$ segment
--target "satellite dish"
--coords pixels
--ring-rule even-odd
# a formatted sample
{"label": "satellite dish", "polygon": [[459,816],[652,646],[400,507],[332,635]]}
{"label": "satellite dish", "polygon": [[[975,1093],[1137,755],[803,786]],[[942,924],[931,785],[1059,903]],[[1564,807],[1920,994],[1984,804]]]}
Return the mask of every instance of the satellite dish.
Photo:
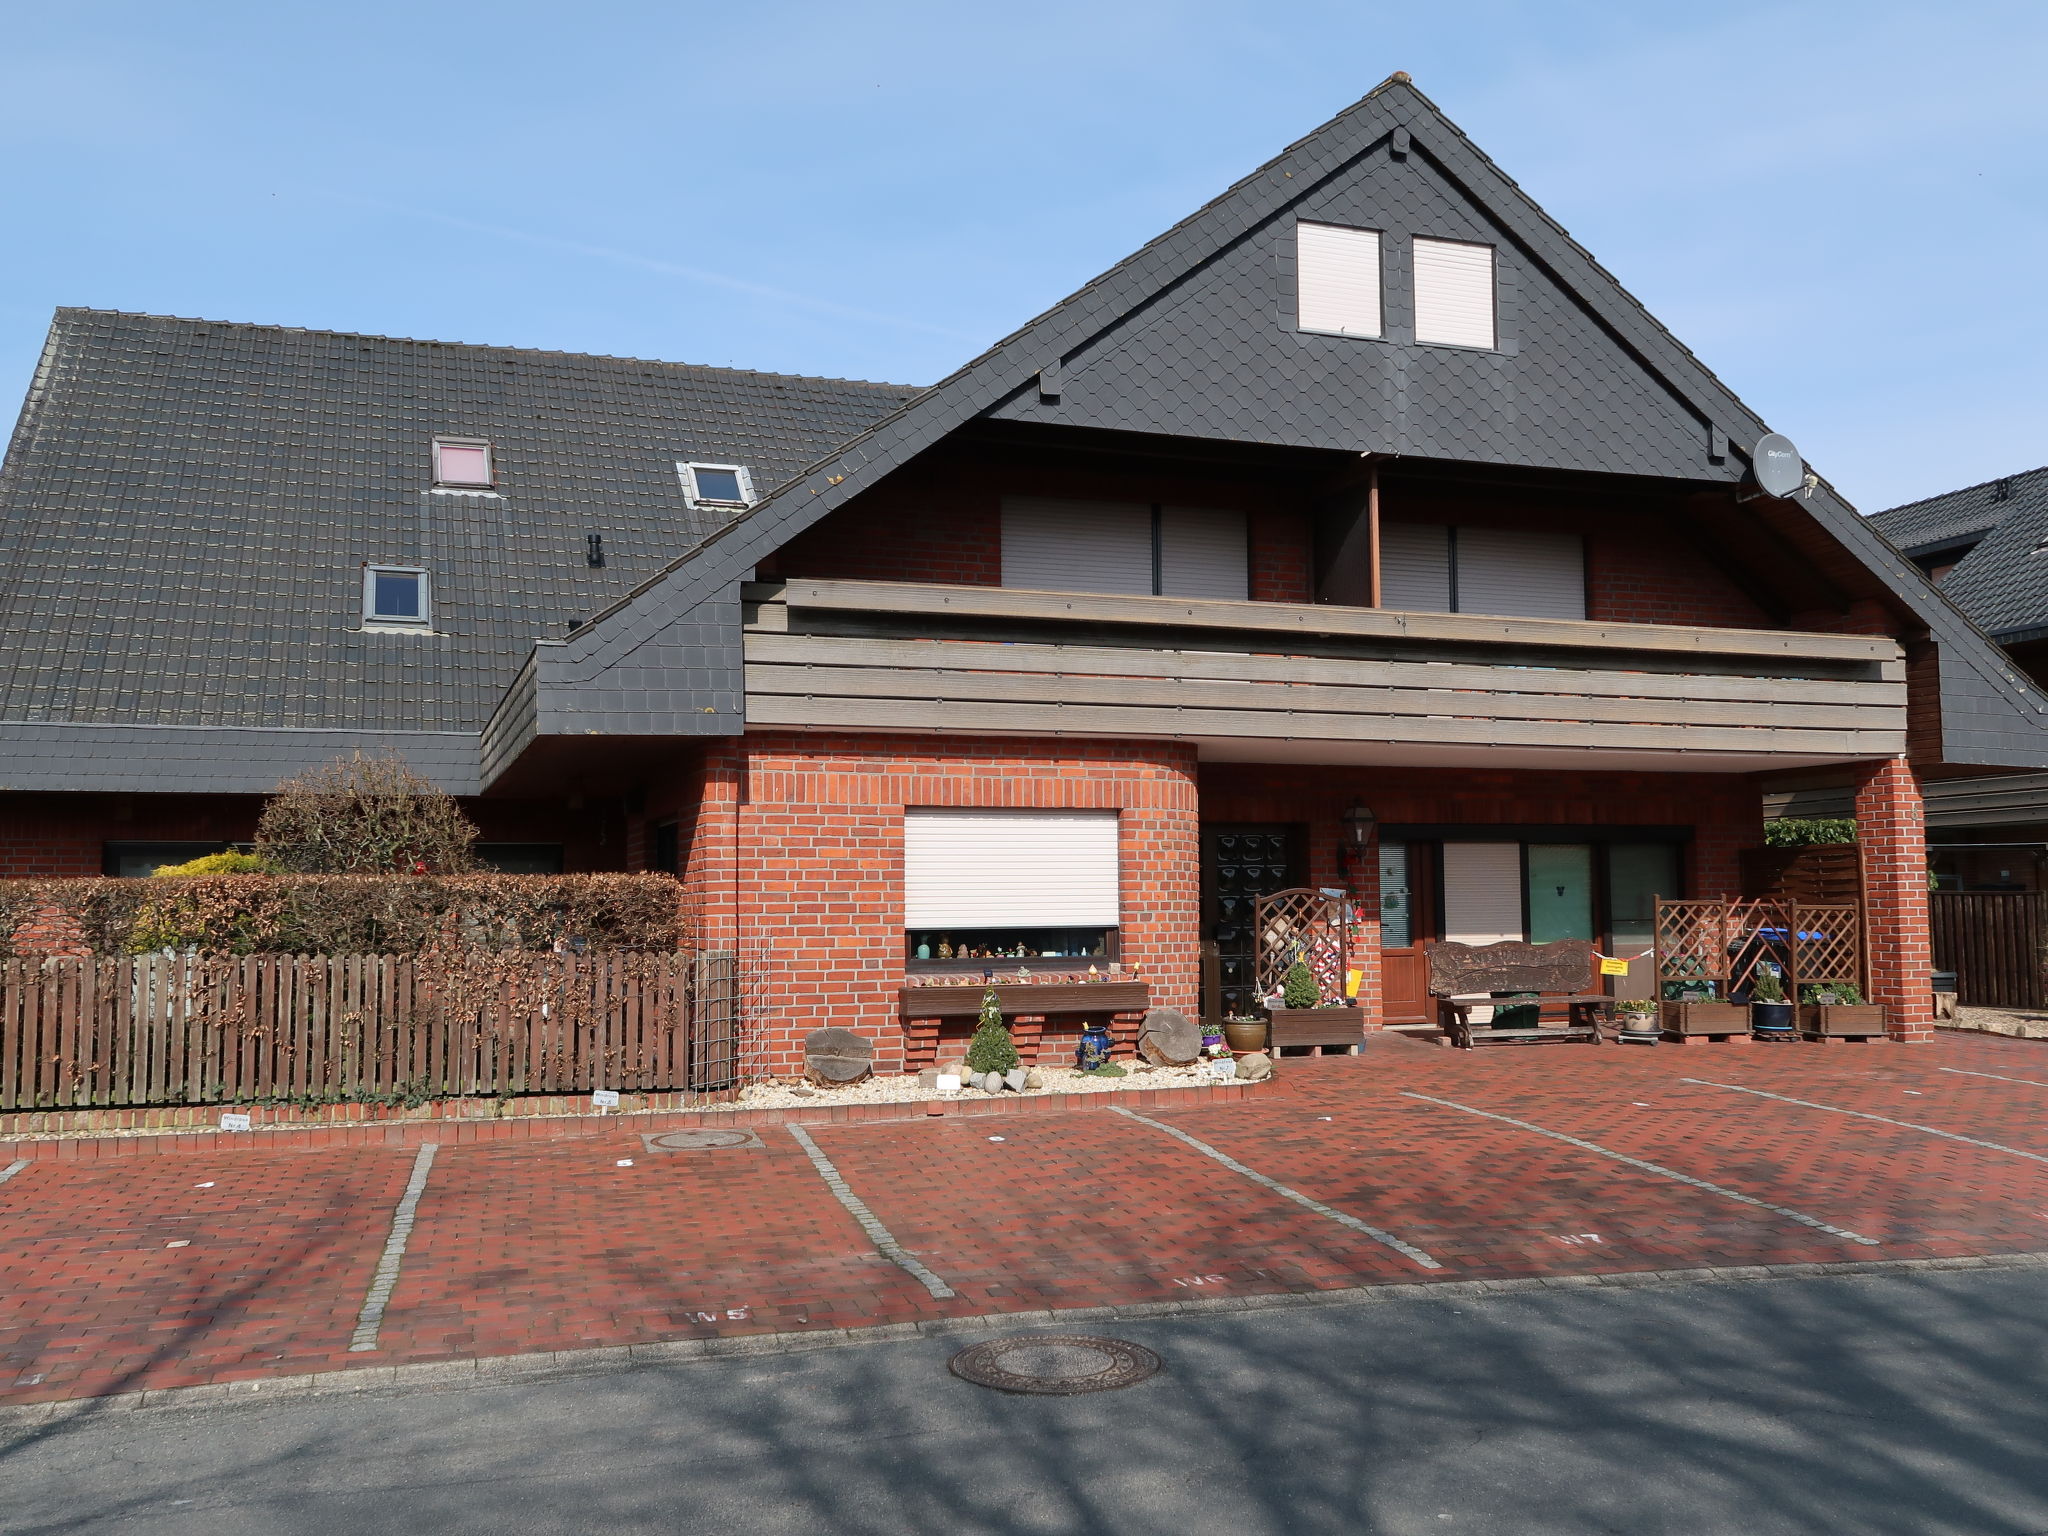
{"label": "satellite dish", "polygon": [[1752,460],[1755,477],[1764,494],[1778,498],[1788,497],[1804,486],[1806,473],[1803,459],[1790,438],[1772,432],[1760,438],[1754,448]]}

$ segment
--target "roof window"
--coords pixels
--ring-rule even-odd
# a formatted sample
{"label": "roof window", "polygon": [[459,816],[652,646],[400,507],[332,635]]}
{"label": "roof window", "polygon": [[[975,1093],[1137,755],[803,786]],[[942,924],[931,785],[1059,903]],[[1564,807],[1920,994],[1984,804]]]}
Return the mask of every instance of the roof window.
{"label": "roof window", "polygon": [[363,580],[363,623],[367,626],[425,628],[430,621],[428,572],[420,568],[365,565]]}
{"label": "roof window", "polygon": [[1382,335],[1381,290],[1381,245],[1378,231],[1306,222],[1297,223],[1297,326],[1302,330],[1371,337]]}
{"label": "roof window", "polygon": [[491,446],[487,440],[460,438],[435,438],[433,445],[435,485],[444,487],[488,489],[494,485]]}
{"label": "roof window", "polygon": [[1490,245],[1417,237],[1412,241],[1416,341],[1492,350],[1496,345],[1495,252]]}
{"label": "roof window", "polygon": [[750,474],[745,466],[689,462],[677,464],[688,504],[730,507],[744,507],[752,505],[754,497]]}

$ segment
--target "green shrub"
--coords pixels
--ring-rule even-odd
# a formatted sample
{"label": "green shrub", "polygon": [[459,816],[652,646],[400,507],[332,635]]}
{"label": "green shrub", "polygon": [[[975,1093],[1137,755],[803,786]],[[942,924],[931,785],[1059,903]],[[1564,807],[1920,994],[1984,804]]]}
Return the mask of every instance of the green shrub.
{"label": "green shrub", "polygon": [[985,992],[977,1029],[968,1046],[966,1060],[969,1070],[979,1073],[995,1072],[1006,1073],[1017,1068],[1021,1061],[1002,1016],[1001,1007],[996,993],[992,988]]}
{"label": "green shrub", "polygon": [[1290,1009],[1313,1009],[1320,1000],[1320,988],[1312,970],[1305,961],[1296,961],[1286,973],[1282,987],[1283,1006]]}
{"label": "green shrub", "polygon": [[258,856],[233,850],[228,850],[193,859],[181,864],[163,866],[152,872],[152,878],[179,878],[210,875],[245,874],[273,874],[279,872],[268,861]]}
{"label": "green shrub", "polygon": [[1831,818],[1809,819],[1788,818],[1765,823],[1764,838],[1766,846],[1781,847],[1852,844],[1857,841],[1856,823],[1850,818]]}
{"label": "green shrub", "polygon": [[282,782],[259,816],[255,839],[257,853],[280,871],[317,874],[463,874],[480,868],[472,850],[478,832],[454,799],[414,772],[398,757],[370,757],[359,753]]}
{"label": "green shrub", "polygon": [[1752,1001],[1773,1005],[1786,1001],[1781,976],[1773,969],[1761,965],[1754,974],[1751,990]]}

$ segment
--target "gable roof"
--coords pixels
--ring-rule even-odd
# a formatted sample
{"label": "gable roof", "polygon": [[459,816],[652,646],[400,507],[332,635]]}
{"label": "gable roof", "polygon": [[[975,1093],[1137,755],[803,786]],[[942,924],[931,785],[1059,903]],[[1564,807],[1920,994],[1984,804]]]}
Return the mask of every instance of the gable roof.
{"label": "gable roof", "polygon": [[[94,737],[68,728],[436,734],[443,759],[463,740],[473,780],[476,736],[536,640],[605,607],[725,524],[728,514],[687,506],[675,465],[692,459],[745,464],[764,491],[897,408],[913,391],[904,387],[617,358],[75,309],[59,309],[0,480],[0,726],[62,726],[60,756]],[[361,566],[367,561],[428,567],[438,635],[361,632]],[[431,492],[431,440],[439,433],[492,441],[500,495]],[[0,788],[27,784],[0,753]],[[604,565],[589,565],[590,534],[601,536]]]}
{"label": "gable roof", "polygon": [[[486,732],[485,775],[502,771],[538,734],[726,734],[743,727],[738,585],[760,558],[972,419],[992,415],[1430,455],[1483,462],[1543,463],[1548,433],[1569,439],[1571,464],[1734,484],[1764,424],[1400,74],[1140,250],[818,462],[571,638],[539,647]],[[1271,237],[1308,209],[1392,229],[1428,202],[1426,233],[1461,234],[1441,224],[1453,193],[1469,230],[1485,230],[1501,251],[1505,343],[1501,351],[1448,362],[1390,331],[1375,387],[1362,374],[1338,384],[1345,410],[1331,411],[1328,373],[1288,353],[1307,378],[1290,387],[1268,341],[1283,325],[1270,304],[1198,303],[1208,277],[1265,252],[1286,259]],[[1939,644],[1944,758],[1957,763],[2042,764],[2046,700],[1824,482],[1799,505],[1921,621]],[[1570,355],[1531,357],[1512,330],[1534,320]],[[1383,184],[1415,186],[1373,210],[1368,183],[1392,160],[1406,161]],[[1278,293],[1271,269],[1254,292]],[[1551,412],[1534,431],[1525,422],[1535,410]],[[1206,347],[1188,338],[1207,323]],[[1177,310],[1197,324],[1168,325]]]}
{"label": "gable roof", "polygon": [[1869,521],[1909,555],[1923,556],[1955,545],[1962,555],[1940,583],[1940,592],[1994,638],[2010,643],[2048,635],[2048,468],[2041,468],[1949,492],[1875,514]]}

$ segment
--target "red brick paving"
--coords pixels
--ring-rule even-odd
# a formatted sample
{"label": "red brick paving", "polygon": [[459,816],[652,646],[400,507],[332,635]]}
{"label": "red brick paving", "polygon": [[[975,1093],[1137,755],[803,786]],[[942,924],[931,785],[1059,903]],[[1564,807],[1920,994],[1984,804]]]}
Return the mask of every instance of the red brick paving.
{"label": "red brick paving", "polygon": [[[239,1141],[142,1157],[37,1161],[0,1188],[0,1401],[23,1402],[286,1373],[725,1334],[839,1327],[957,1314],[1416,1281],[1724,1265],[1969,1255],[2048,1250],[2048,1165],[1898,1127],[1681,1081],[1703,1077],[1929,1125],[2048,1156],[2048,1088],[1942,1072],[1944,1065],[2048,1081],[2048,1044],[1946,1034],[1931,1045],[1396,1051],[1294,1064],[1263,1097],[1145,1110],[1285,1184],[1423,1248],[1445,1267],[1426,1272],[1392,1249],[1280,1197],[1143,1123],[1099,1107],[1070,1113],[813,1124],[818,1143],[895,1237],[960,1293],[942,1302],[880,1257],[783,1128],[763,1126],[761,1150],[653,1155],[623,1126],[443,1145],[376,1353],[347,1353],[348,1337],[412,1160],[410,1147],[372,1142],[294,1150]],[[1880,1239],[1875,1249],[1504,1124],[1404,1096],[1408,1089],[1561,1131]]]}

